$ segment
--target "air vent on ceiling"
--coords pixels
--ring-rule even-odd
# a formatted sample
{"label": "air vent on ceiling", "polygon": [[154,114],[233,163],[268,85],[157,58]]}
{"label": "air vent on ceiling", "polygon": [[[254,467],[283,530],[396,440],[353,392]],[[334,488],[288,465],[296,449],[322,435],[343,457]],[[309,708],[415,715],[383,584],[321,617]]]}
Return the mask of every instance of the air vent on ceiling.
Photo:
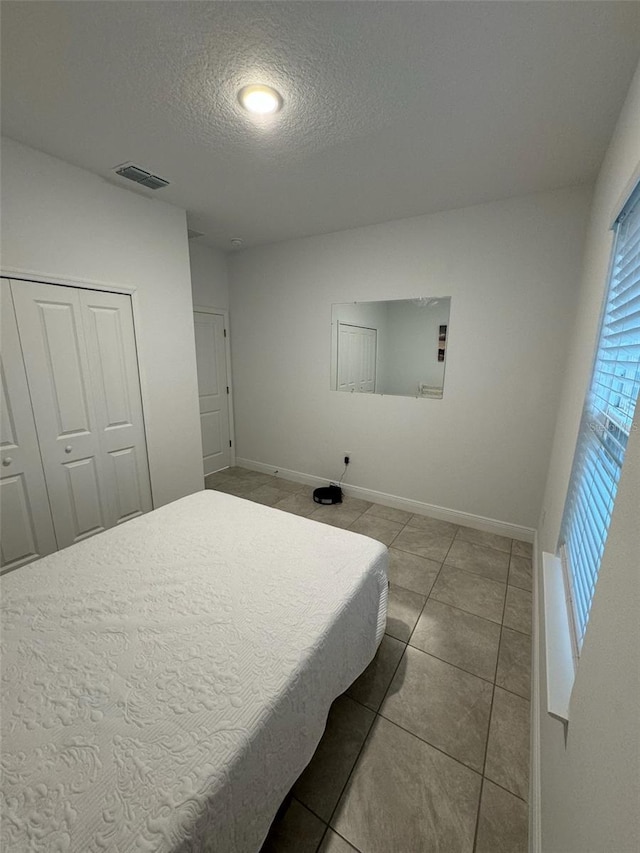
{"label": "air vent on ceiling", "polygon": [[122,177],[133,181],[152,190],[160,189],[169,185],[169,181],[152,174],[145,170],[132,164],[125,164],[115,168],[116,174]]}
{"label": "air vent on ceiling", "polygon": [[200,237],[204,235],[204,232],[200,232],[196,230],[189,228],[188,229],[188,239],[195,239]]}

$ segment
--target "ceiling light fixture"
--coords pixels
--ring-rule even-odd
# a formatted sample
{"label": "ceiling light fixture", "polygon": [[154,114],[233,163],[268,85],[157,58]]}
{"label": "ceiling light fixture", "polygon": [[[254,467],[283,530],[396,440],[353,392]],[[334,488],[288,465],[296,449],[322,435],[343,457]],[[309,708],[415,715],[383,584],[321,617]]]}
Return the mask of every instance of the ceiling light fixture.
{"label": "ceiling light fixture", "polygon": [[247,111],[257,115],[269,115],[278,111],[282,105],[282,96],[274,89],[268,86],[260,84],[244,86],[238,93],[238,99],[240,103]]}

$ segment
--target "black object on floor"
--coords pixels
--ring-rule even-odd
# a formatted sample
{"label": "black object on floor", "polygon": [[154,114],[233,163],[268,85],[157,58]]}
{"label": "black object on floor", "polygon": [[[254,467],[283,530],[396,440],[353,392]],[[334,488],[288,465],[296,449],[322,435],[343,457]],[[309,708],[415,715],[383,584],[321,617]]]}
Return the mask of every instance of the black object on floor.
{"label": "black object on floor", "polygon": [[313,498],[316,503],[328,505],[342,503],[342,491],[340,487],[332,485],[327,487],[321,487],[314,490],[313,494]]}

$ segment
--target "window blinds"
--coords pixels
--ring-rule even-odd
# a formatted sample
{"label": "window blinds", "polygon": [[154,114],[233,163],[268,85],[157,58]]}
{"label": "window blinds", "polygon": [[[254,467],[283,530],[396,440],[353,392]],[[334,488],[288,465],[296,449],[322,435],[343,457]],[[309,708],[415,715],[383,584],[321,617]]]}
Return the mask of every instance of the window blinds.
{"label": "window blinds", "polygon": [[581,648],[607,535],[626,447],[631,428],[640,386],[640,185],[625,207],[615,224],[615,239],[607,300],[605,305],[591,384],[585,401],[570,481],[561,534],[572,602],[577,646]]}

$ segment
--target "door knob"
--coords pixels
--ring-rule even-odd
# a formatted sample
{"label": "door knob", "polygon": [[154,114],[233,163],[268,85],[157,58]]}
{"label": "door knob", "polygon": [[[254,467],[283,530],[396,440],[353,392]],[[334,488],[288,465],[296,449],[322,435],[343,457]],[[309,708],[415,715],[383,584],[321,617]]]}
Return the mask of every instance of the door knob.
{"label": "door knob", "polygon": [[67,445],[64,449],[67,454],[71,453],[72,451],[72,447],[71,445]]}
{"label": "door knob", "polygon": [[12,462],[12,458],[10,457],[5,457],[2,461],[2,465],[6,467],[7,466],[9,466]]}

